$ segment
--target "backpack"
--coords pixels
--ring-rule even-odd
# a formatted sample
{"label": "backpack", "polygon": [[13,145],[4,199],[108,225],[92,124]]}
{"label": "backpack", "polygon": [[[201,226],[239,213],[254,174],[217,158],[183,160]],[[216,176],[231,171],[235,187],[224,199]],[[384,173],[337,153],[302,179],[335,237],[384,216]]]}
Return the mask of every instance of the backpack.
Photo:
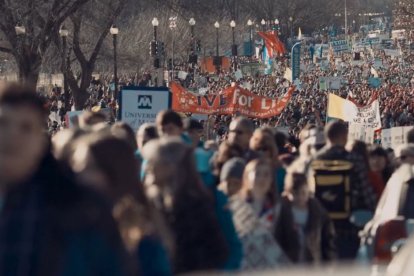
{"label": "backpack", "polygon": [[339,220],[348,219],[351,215],[351,184],[350,179],[351,171],[353,167],[353,163],[343,160],[315,160],[311,163],[311,167],[313,170],[313,175],[315,186],[315,196],[328,212],[329,217],[333,220]]}

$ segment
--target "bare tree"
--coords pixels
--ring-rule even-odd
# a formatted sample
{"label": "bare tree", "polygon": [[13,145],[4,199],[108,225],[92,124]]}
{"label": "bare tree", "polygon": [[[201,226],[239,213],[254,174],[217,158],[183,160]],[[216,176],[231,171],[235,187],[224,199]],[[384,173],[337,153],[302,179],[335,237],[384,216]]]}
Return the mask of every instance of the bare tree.
{"label": "bare tree", "polygon": [[[43,58],[52,41],[52,34],[58,31],[63,21],[76,11],[89,0],[51,0],[47,1],[43,0],[0,0],[0,30],[8,45],[0,46],[0,51],[11,54],[14,58],[18,67],[20,80],[28,85],[35,87],[36,85]],[[16,30],[16,26],[21,27]]]}
{"label": "bare tree", "polygon": [[[125,6],[128,0],[92,0],[70,17],[73,32],[72,43],[72,49],[78,66],[80,70],[79,78],[75,73],[70,66],[65,66],[63,72],[66,78],[74,99],[75,107],[78,110],[82,109],[89,96],[88,91],[97,60],[111,27]],[[59,46],[60,41],[56,40]],[[58,47],[62,50],[62,47]]]}

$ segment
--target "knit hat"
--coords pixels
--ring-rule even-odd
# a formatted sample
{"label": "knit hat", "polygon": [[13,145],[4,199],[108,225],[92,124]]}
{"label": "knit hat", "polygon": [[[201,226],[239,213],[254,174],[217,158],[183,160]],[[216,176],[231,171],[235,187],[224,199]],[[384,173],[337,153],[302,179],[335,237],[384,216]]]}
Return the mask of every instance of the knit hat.
{"label": "knit hat", "polygon": [[229,160],[224,164],[221,170],[220,177],[220,181],[222,182],[227,180],[231,178],[242,179],[243,174],[246,163],[243,159],[237,157]]}

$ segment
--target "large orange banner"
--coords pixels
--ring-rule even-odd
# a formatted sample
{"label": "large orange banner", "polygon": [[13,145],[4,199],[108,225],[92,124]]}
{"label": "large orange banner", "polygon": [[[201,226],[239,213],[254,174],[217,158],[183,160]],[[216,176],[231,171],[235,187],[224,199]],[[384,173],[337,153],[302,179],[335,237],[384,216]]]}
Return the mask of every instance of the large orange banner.
{"label": "large orange banner", "polygon": [[259,96],[239,86],[230,87],[225,89],[219,94],[201,96],[188,91],[178,83],[171,82],[170,87],[172,94],[172,109],[177,112],[203,114],[230,115],[237,114],[249,117],[262,119],[280,115],[290,100],[295,89],[295,87],[290,88],[281,99],[271,99],[273,98]]}

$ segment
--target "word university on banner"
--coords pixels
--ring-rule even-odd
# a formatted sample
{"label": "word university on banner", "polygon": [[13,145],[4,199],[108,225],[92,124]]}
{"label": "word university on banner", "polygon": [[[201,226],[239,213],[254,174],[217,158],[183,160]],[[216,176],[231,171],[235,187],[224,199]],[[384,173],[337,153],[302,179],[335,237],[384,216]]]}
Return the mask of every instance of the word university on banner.
{"label": "word university on banner", "polygon": [[155,88],[143,87],[123,87],[119,96],[119,108],[118,119],[130,125],[133,130],[135,131],[143,124],[150,122],[155,122],[156,117],[159,112],[166,109],[169,109],[171,105],[170,93],[167,87],[159,87]]}
{"label": "word university on banner", "polygon": [[238,114],[253,118],[269,118],[280,115],[290,100],[295,89],[294,85],[289,89],[281,99],[271,99],[273,98],[259,96],[239,86],[230,87],[225,89],[219,94],[201,96],[190,92],[176,82],[171,82],[170,87],[172,94],[172,109],[177,112],[201,114],[231,115]]}

